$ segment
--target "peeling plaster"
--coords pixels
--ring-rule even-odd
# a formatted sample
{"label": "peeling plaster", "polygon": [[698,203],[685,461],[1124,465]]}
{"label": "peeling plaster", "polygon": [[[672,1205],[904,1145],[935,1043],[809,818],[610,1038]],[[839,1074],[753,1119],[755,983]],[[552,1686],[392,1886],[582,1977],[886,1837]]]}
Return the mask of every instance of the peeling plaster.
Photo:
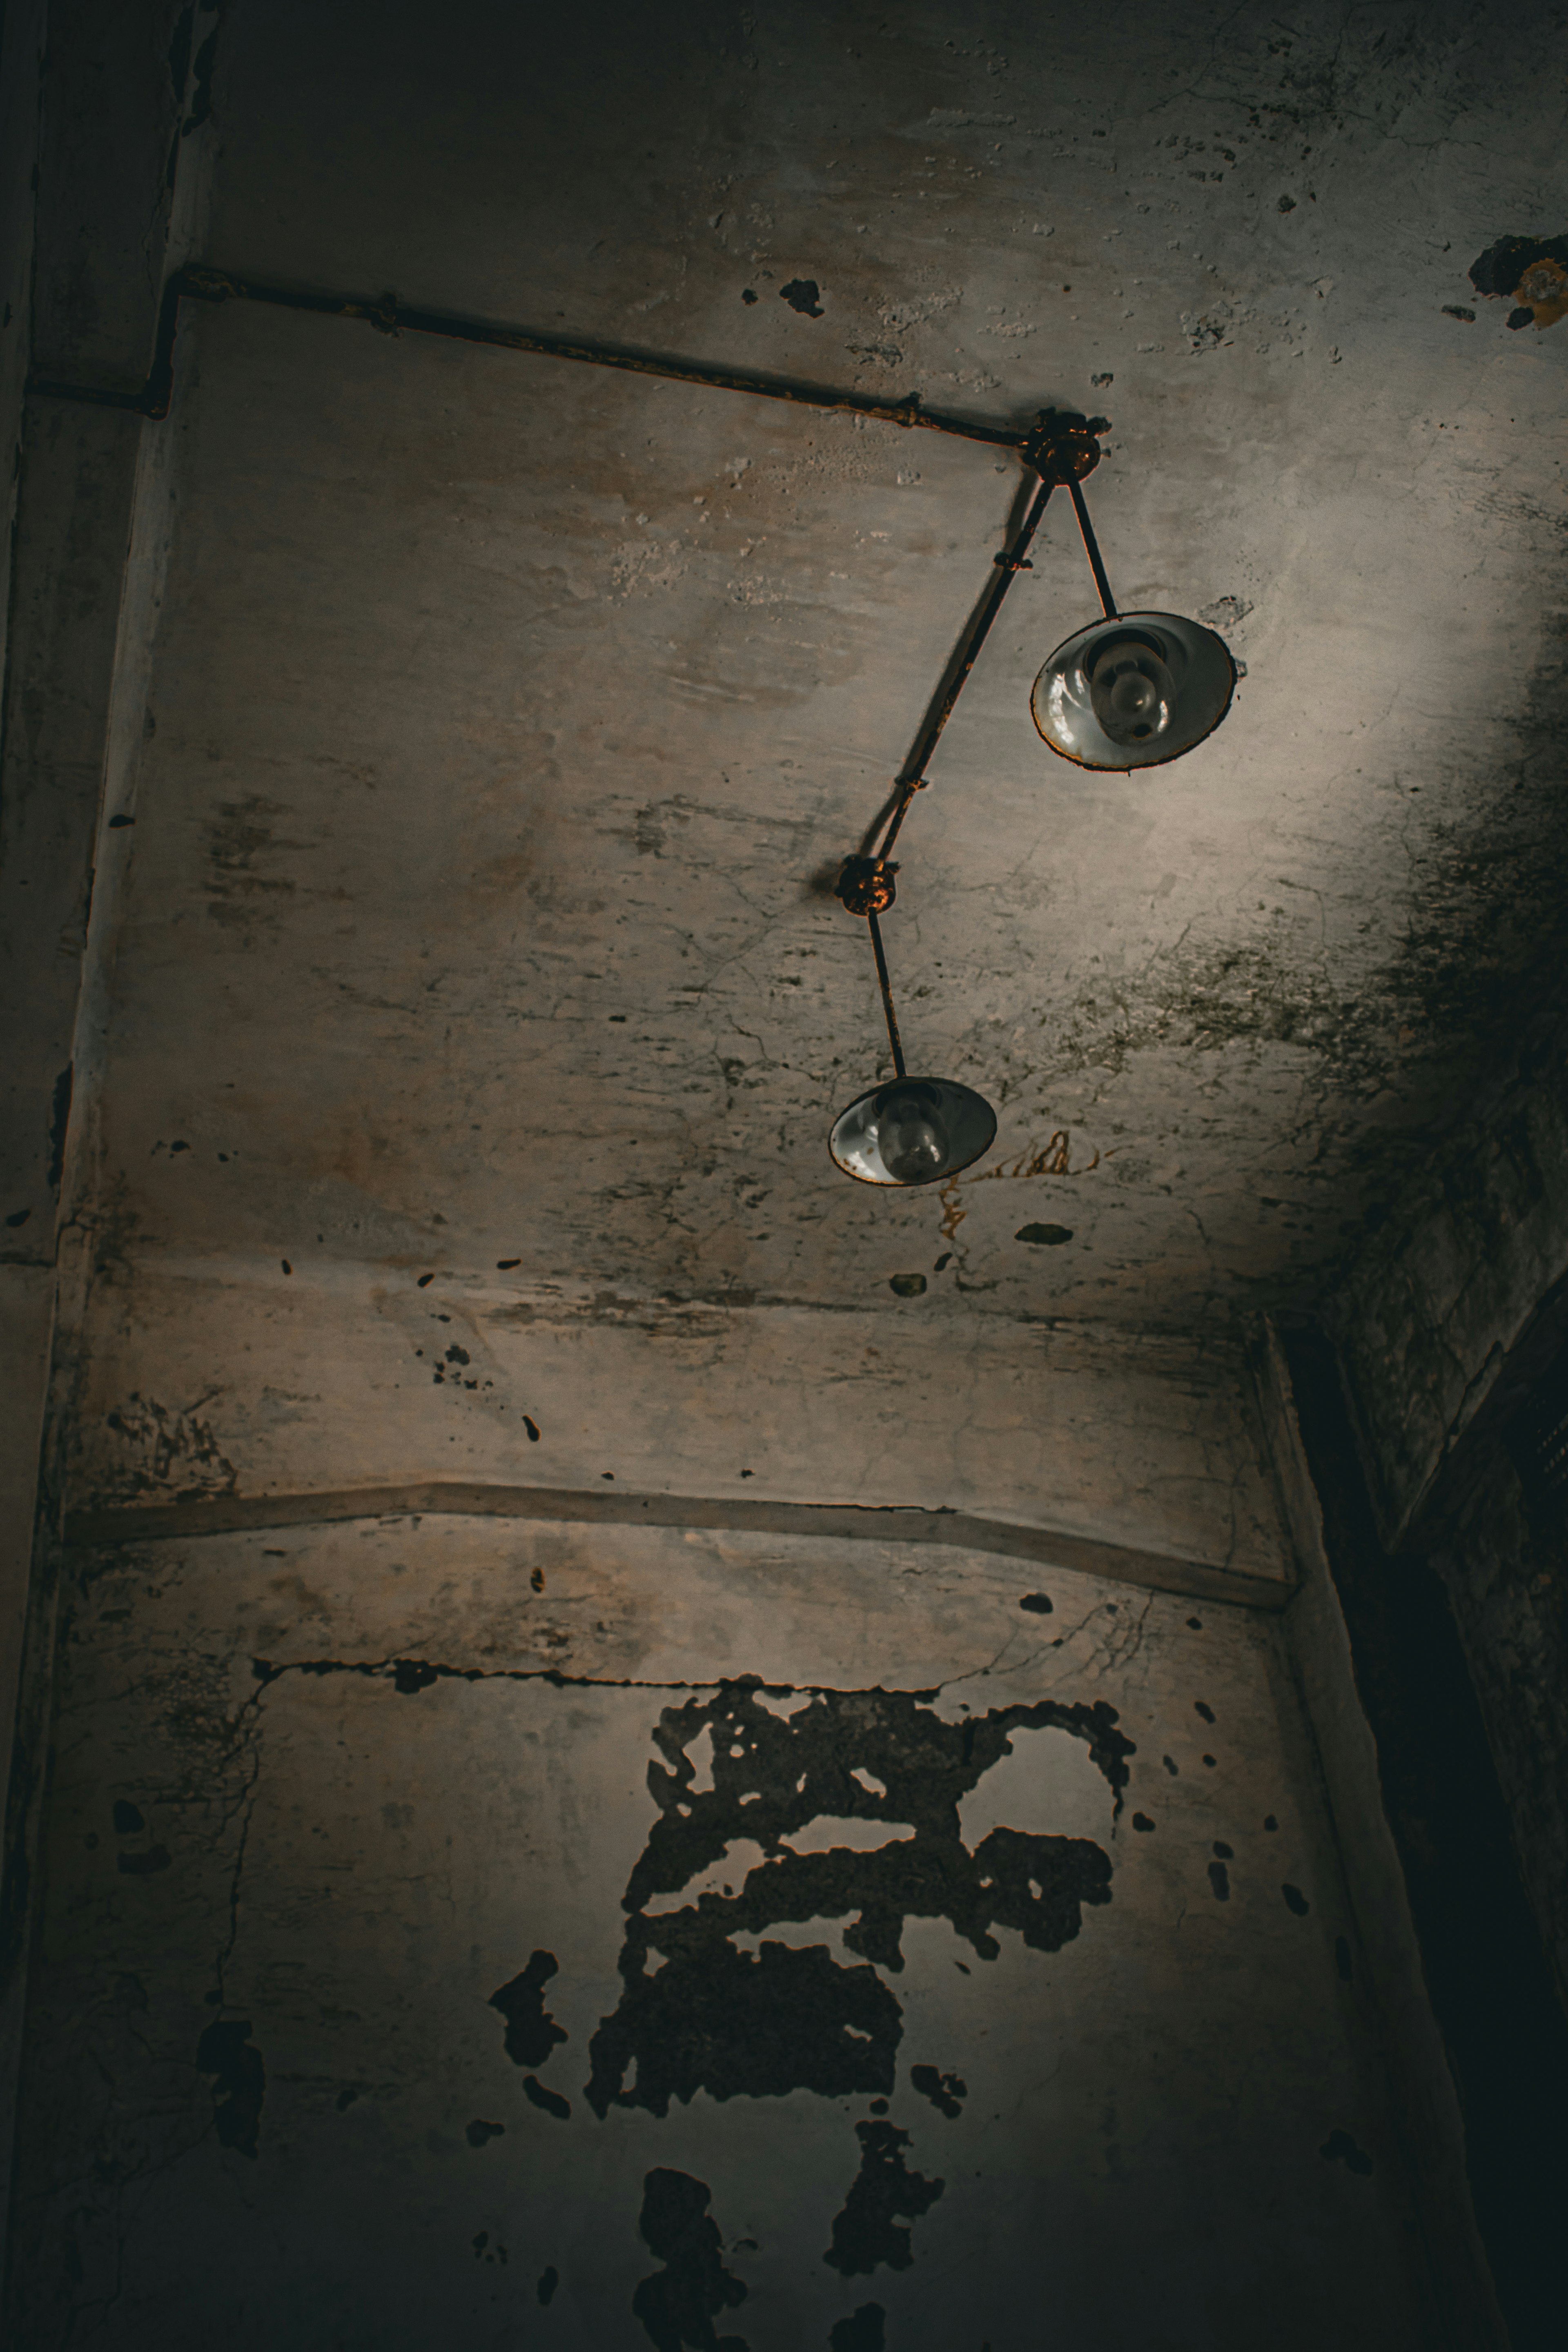
{"label": "peeling plaster", "polygon": [[[1091,2259],[1059,2265],[1064,2313],[1131,2346],[1152,2324],[1142,2267],[1100,2263],[1131,2227],[1169,2231],[1161,2292],[1197,2263],[1205,2200],[1268,2221],[1303,2321],[1289,2343],[1400,2341],[1399,2291],[1383,2252],[1399,2174],[1396,2147],[1335,2019],[1344,1990],[1333,1947],[1349,1927],[1314,1781],[1279,1737],[1275,1633],[1252,1616],[1147,1596],[1133,1624],[1117,1589],[1064,1572],[1047,1619],[1020,1612],[1018,1580],[981,1556],[916,1574],[898,1547],[846,1575],[801,1545],[769,1548],[765,1601],[735,1619],[750,1673],[727,1664],[734,1563],[664,1530],[494,1530],[430,1524],[292,1534],[286,1548],[243,1537],[96,1556],[70,1591],[26,2180],[31,2252],[16,2310],[40,2343],[114,2271],[151,2326],[177,2291],[180,2326],[288,2294],[264,2249],[315,2217],[290,2273],[312,2295],[416,2161],[421,2212],[402,2214],[398,2258],[358,2287],[382,2333],[483,2325],[490,2282],[512,2276],[583,2344],[704,2305],[753,2348],[980,2324],[1005,2343],[1035,2304],[1032,2199],[1066,2212]],[[760,2032],[701,2059],[720,2096],[660,2084],[680,2034],[639,2035],[630,1957],[664,1946],[649,1990],[675,1988],[687,1949],[711,1955],[677,2010],[691,2029],[744,1973],[788,1985]],[[886,1877],[900,1857],[947,1850],[978,1882],[1005,1848],[1039,1874],[1012,1929],[976,1884],[961,1935]],[[328,1612],[258,1682],[258,1631],[301,1582]],[[916,1839],[798,1853],[792,1824],[911,1823]],[[578,1624],[569,1676],[527,1673],[529,1612]],[[763,1857],[732,1893],[690,1894],[693,1866],[744,1837]],[[994,1779],[1006,1822],[960,1850],[957,1805]],[[834,2019],[858,2089],[810,2088],[823,2027]],[[1103,1791],[1091,1833],[1052,1833],[1079,1802],[1068,1746]],[[648,2214],[650,2173],[676,2174],[693,2236]],[[112,1851],[154,1840],[171,1866],[128,1882]],[[1121,1792],[1159,1818],[1159,1837],[1124,1836],[1112,1809]],[[398,1679],[374,1661],[425,1662],[438,1622],[447,1673]],[[1339,2131],[1376,2163],[1364,2179],[1317,2153]],[[1230,1900],[1214,1905],[1205,1876],[1217,1838],[1232,1855]],[[1265,2106],[1243,2095],[1255,2045],[1271,2052]],[[672,1687],[659,1653],[681,1654],[693,1687]],[[1284,1874],[1312,1904],[1295,1917],[1278,1893]],[[678,1910],[653,1914],[656,1886],[688,1889]],[[764,1889],[801,1877],[799,1902]]]}

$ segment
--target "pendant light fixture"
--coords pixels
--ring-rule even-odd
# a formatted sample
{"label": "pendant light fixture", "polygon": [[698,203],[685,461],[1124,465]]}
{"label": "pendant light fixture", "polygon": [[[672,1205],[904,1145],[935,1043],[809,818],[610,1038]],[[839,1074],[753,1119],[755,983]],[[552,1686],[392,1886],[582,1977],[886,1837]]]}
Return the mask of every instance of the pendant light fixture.
{"label": "pendant light fixture", "polygon": [[1075,633],[1048,657],[1036,682],[1030,703],[1037,728],[1049,749],[1090,770],[1126,772],[1174,760],[1206,737],[1226,714],[1237,676],[1228,650],[1216,634],[1184,617],[1163,613],[1140,613],[1104,619]]}
{"label": "pendant light fixture", "polygon": [[943,1180],[965,1167],[988,1149],[996,1132],[995,1112],[981,1095],[953,1080],[908,1076],[893,1003],[879,916],[893,900],[892,869],[883,860],[860,857],[847,861],[837,893],[852,912],[864,913],[869,927],[895,1072],[894,1081],[867,1090],[838,1115],[829,1134],[829,1152],[842,1173],[875,1185],[910,1187]]}
{"label": "pendant light fixture", "polygon": [[1118,614],[1079,485],[1100,459],[1098,436],[1110,429],[1106,419],[1047,411],[1018,449],[1038,480],[1010,544],[994,559],[994,569],[896,781],[877,846],[846,859],[835,892],[847,911],[868,920],[895,1072],[894,1080],[868,1090],[839,1113],[828,1135],[830,1157],[843,1173],[863,1182],[907,1188],[941,1181],[959,1172],[987,1150],[996,1133],[996,1114],[981,1095],[954,1080],[907,1076],[879,918],[895,903],[897,866],[889,856],[915,793],[926,784],[925,768],[1015,577],[1030,566],[1026,554],[1054,488],[1068,489],[1102,605],[1103,617],[1071,635],[1049,656],[1036,682],[1030,703],[1037,730],[1049,748],[1085,770],[1127,772],[1172,761],[1212,733],[1229,708],[1237,673],[1223,639],[1194,621],[1163,613]]}
{"label": "pendant light fixture", "polygon": [[925,407],[918,392],[897,400],[638,349],[400,304],[393,295],[333,294],[252,278],[208,266],[187,266],[164,281],[149,375],[141,388],[113,389],[28,376],[28,393],[164,419],[175,387],[175,345],[182,304],[254,303],[323,317],[361,320],[386,336],[427,335],[721,390],[955,437],[1018,455],[1037,478],[1020,521],[994,567],[863,852],[845,859],[835,895],[869,927],[896,1075],[856,1098],[834,1121],[828,1147],[840,1171],[862,1182],[906,1188],[942,1181],[973,1163],[994,1139],[996,1116],[982,1096],[954,1080],[907,1075],[879,919],[895,902],[893,847],[933,751],[1014,579],[1022,569],[1053,488],[1069,491],[1102,605],[1103,618],[1068,636],[1042,667],[1030,701],[1037,727],[1048,748],[1085,770],[1129,772],[1173,760],[1203,740],[1226,715],[1237,675],[1227,648],[1215,634],[1177,614],[1117,612],[1079,485],[1099,462],[1107,419],[1047,410],[1025,431]]}

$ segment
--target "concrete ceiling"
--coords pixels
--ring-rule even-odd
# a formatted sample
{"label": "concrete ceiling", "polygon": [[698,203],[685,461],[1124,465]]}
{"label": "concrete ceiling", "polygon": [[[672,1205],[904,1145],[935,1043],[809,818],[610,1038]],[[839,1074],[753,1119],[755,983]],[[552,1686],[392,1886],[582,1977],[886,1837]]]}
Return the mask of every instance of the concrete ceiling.
{"label": "concrete ceiling", "polygon": [[[564,2282],[585,2341],[643,2314],[658,2092],[574,2098],[639,2134],[558,2141],[570,2105],[531,2076],[497,2014],[542,1964],[570,2042],[553,2080],[635,2012],[655,1817],[719,1841],[682,1889],[703,1907],[689,1973],[647,2011],[650,2084],[730,1999],[710,1965],[788,1922],[771,1896],[705,1879],[755,1830],[784,1858],[818,1727],[868,1725],[895,1860],[974,1760],[970,1734],[1048,1738],[1058,1763],[1087,1726],[1121,1724],[1131,1819],[1088,1753],[989,1790],[1007,1836],[1085,1832],[1117,1894],[1099,1927],[1035,1937],[988,1979],[911,1935],[910,2089],[929,2053],[973,2082],[973,2165],[930,2138],[918,2270],[889,2292],[916,2330],[1037,2324],[1040,2245],[1025,2186],[1061,2182],[1051,2290],[1109,2348],[1198,2312],[1214,2338],[1255,2333],[1258,2284],[1286,2346],[1438,2340],[1405,2315],[1405,2217],[1420,2210],[1445,2326],[1492,2341],[1448,2087],[1397,1871],[1430,1827],[1430,1783],[1485,1796],[1482,1732],[1440,1695],[1415,1581],[1334,1526],[1377,1638],[1346,1638],[1294,1416],[1290,1363],[1258,1310],[1331,1293],[1353,1248],[1355,1349],[1391,1544],[1562,1263],[1552,1089],[1485,1092],[1558,982],[1563,732],[1562,398],[1552,279],[1511,320],[1509,269],[1469,270],[1504,236],[1557,236],[1563,8],[552,8],[50,0],[36,240],[0,329],[0,406],[32,332],[6,620],[0,1647],[26,1633],[12,1847],[40,1893],[12,1909],[33,1964],[19,2276],[50,2340],[164,2309],[345,2311],[388,2337]],[[1028,688],[1046,654],[1095,610],[1094,587],[1060,500],[988,646],[900,843],[900,900],[886,928],[913,1065],[981,1088],[1000,1114],[995,1150],[958,1184],[876,1194],[837,1176],[825,1150],[831,1115],[888,1067],[866,934],[835,902],[837,867],[862,840],[984,583],[1023,478],[1014,459],[957,438],[236,299],[184,310],[171,415],[80,394],[140,378],[166,271],[187,261],[321,293],[405,303],[903,396],[1020,430],[1048,404],[1112,420],[1089,499],[1123,605],[1208,616],[1247,666],[1225,726],[1190,758],[1138,781],[1075,772],[1039,743]],[[661,2146],[727,2234],[808,2179],[823,2213],[726,2242],[757,2271],[744,2340],[880,2341],[881,2305],[910,2234],[841,2263],[830,2204],[871,2178],[798,2041],[766,2067],[692,2073]],[[1491,1591],[1482,1642],[1518,1820],[1547,1858],[1531,1694],[1557,1652]],[[878,1883],[847,1812],[816,1811],[847,1918]],[[1479,1800],[1415,1886],[1480,1886]],[[1440,1767],[1387,1822],[1373,1743]],[[385,2322],[333,2298],[374,2241]],[[1370,1729],[1350,1678],[1408,1653]],[[1499,2161],[1510,2228],[1531,2236],[1511,2123]],[[1433,1194],[1379,1213],[1425,1155]],[[1300,1343],[1321,1420],[1329,1343]]]}
{"label": "concrete ceiling", "polygon": [[[912,1061],[981,1087],[1001,1114],[996,1150],[955,1189],[888,1197],[843,1181],[823,1148],[831,1113],[888,1067],[865,932],[827,892],[879,805],[1016,505],[1020,469],[984,446],[770,403],[235,304],[186,307],[173,422],[174,527],[133,830],[125,829],[102,1124],[117,1219],[145,1247],[460,1265],[689,1297],[873,1305],[911,1272],[974,1310],[1192,1328],[1308,1289],[1469,1080],[1561,919],[1562,374],[1568,331],[1510,331],[1466,268],[1503,231],[1550,232],[1563,101],[1540,93],[1516,13],[1423,5],[1332,14],[1125,9],[1079,21],[1017,8],[601,11],[582,21],[493,9],[459,42],[420,12],[268,5],[224,27],[209,219],[194,249],[225,268],[900,394],[1015,426],[1052,403],[1113,418],[1090,499],[1121,602],[1210,614],[1247,669],[1226,725],[1181,763],[1142,778],[1088,778],[1040,747],[1026,706],[1039,661],[1096,604],[1060,498],[911,812],[889,945]],[[811,279],[819,316],[780,296]]]}

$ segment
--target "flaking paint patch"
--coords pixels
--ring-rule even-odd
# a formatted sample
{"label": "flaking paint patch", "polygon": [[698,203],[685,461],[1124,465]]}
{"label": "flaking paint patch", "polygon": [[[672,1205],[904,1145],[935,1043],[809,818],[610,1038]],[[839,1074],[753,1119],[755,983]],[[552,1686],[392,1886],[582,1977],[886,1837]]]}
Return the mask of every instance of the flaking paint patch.
{"label": "flaking paint patch", "polygon": [[829,2352],[884,2352],[885,2342],[886,2313],[882,2305],[868,2302],[832,2326],[829,2335]]}
{"label": "flaking paint patch", "polygon": [[549,2015],[544,2006],[544,1989],[559,1972],[554,1955],[543,1949],[534,1951],[523,1970],[490,1996],[489,2005],[500,2013],[506,2023],[504,2044],[507,2055],[517,2066],[532,2068],[545,2063],[556,2045],[568,2040],[567,2032]]}
{"label": "flaking paint patch", "polygon": [[[654,1737],[666,1762],[649,1765],[648,1790],[661,1811],[626,1889],[621,2001],[593,2035],[587,2098],[598,2116],[633,2105],[663,2116],[673,2099],[781,2096],[796,2088],[832,2097],[892,2091],[904,2013],[883,1975],[900,1974],[905,1920],[945,1917],[984,1961],[998,1957],[994,1927],[1012,1927],[1031,1948],[1052,1952],[1079,1935],[1084,1906],[1110,1902],[1110,1861],[1093,1841],[993,1827],[972,1853],[963,1842],[960,1803],[1010,1751],[1013,1729],[1050,1727],[1082,1739],[1119,1804],[1133,1748],[1108,1706],[1017,1705],[950,1724],[907,1693],[821,1693],[784,1722],[743,1682],[666,1710]],[[824,1945],[736,1944],[774,1925],[847,1917],[843,1944],[864,1965],[841,1966]],[[842,1821],[864,1835],[803,1853],[791,1843],[815,1826]],[[700,1791],[693,1752],[705,1730],[711,1751],[700,1758],[712,1786]],[[670,1904],[707,1873],[705,1891]],[[724,1884],[713,1884],[714,1867],[731,1857]]]}
{"label": "flaking paint patch", "polygon": [[646,2175],[638,2231],[664,2269],[641,2282],[634,2292],[632,2309],[658,2352],[681,2352],[681,2347],[706,2347],[706,2352],[748,2352],[743,2337],[714,2336],[713,2318],[746,2300],[748,2286],[723,2266],[721,2231],[709,2212],[712,2193],[707,2183],[668,2168],[656,2168]]}
{"label": "flaking paint patch", "polygon": [[[743,2307],[705,2314],[715,2337],[826,2347],[879,2295],[886,2341],[936,2339],[1016,2342],[1036,2291],[1026,2253],[973,2260],[990,2215],[1027,2242],[1038,2200],[1102,2157],[1103,2063],[1085,2040],[1138,1981],[1156,1982],[1160,2023],[1204,2018],[1205,2075],[1182,2081],[1228,2114],[1260,2034],[1192,1951],[1198,1927],[1251,1950],[1268,2020],[1297,2015],[1333,1961],[1279,1905],[1278,1876],[1308,1873],[1283,1844],[1222,1909],[1207,1900],[1204,1860],[1232,1804],[1231,1771],[1168,1780],[1159,1747],[1198,1733],[1197,1691],[1256,1769],[1270,1717],[1252,1682],[1262,1637],[1238,1612],[1208,1627],[1198,1679],[1185,1603],[1138,1610],[1063,1574],[1049,1618],[1017,1607],[1028,1585],[1013,1571],[936,1580],[891,1558],[882,1600],[929,1626],[918,1654],[889,1617],[850,1687],[812,1688],[513,1678],[504,1663],[540,1558],[554,1607],[578,1579],[595,1619],[617,1538],[591,1538],[575,1570],[555,1532],[542,1549],[428,1522],[289,1538],[306,1587],[343,1614],[299,1629],[341,1654],[253,1675],[248,1637],[273,1568],[262,1543],[181,1544],[93,1560],[72,1638],[61,1751],[68,1802],[49,1866],[67,1900],[52,1948],[45,2096],[73,2112],[52,2143],[35,2107],[29,2212],[40,2211],[39,2295],[73,2308],[97,2286],[63,2287],[61,2232],[123,2233],[135,2293],[163,2296],[176,2339],[195,2296],[221,2312],[307,2184],[322,2217],[310,2283],[355,2276],[388,2343],[443,2328],[416,2273],[372,2281],[352,2261],[395,2165],[416,2191],[395,2208],[406,2243],[461,2257],[464,2336],[482,2336],[491,2284],[534,2309],[535,2280],[556,2268],[550,2326],[568,2341],[648,2340],[629,2305],[643,2276],[673,2266],[637,2235],[645,2167],[652,2157],[713,2188],[721,2266],[750,2287]],[[696,1854],[661,1841],[674,1893],[763,1817],[751,1869],[838,1868],[852,1896],[799,1930],[829,2018],[850,1975],[882,1988],[894,2080],[855,2107],[802,2088],[788,2007],[757,2023],[779,2048],[780,2095],[752,2090],[593,2114],[580,2090],[629,1928],[624,1895],[662,1830],[698,1823]],[[943,1913],[904,1919],[898,1970],[848,1948],[877,1874],[916,1844],[798,1855],[801,1829],[929,1827],[920,1807],[1005,1792],[1022,1759],[1013,1830],[1086,1829],[1094,1813],[1051,1810],[1082,1785],[1110,1812],[1115,1767],[1161,1781],[1161,1837],[1100,1842],[1118,1864],[1115,1905],[1092,1910],[1054,1957],[994,1918],[994,1964]],[[219,2143],[205,2086],[148,2142],[142,2115],[171,2062],[186,2074],[199,2030],[166,1928],[172,1906],[209,1921],[233,2019],[268,2057],[258,2165]],[[1383,2146],[1342,2069],[1293,2077],[1235,2165],[1235,2195],[1304,2160],[1310,2194],[1374,2218],[1381,2197],[1315,2154],[1331,2123]],[[79,1832],[110,1830],[117,1797],[168,1843],[177,1867],[133,1888]],[[1136,2147],[1173,2095],[1167,2074],[1150,2084],[1136,1999],[1121,2051],[1123,2145]],[[532,2070],[513,2065],[489,1995],[523,1977],[529,2026],[570,2029]],[[639,1581],[669,1637],[694,1548],[665,1535]],[[747,1624],[786,1628],[802,1671],[801,1601],[773,1560]],[[1104,2189],[1104,2232],[1162,2209],[1145,2177]],[[810,1583],[837,1622],[862,1604],[835,1562],[816,1559]],[[1045,2166],[1023,2148],[1010,2105],[1020,2083],[1051,2133]],[[728,1936],[738,1965],[793,1932],[790,1919]],[[1076,1723],[1009,1721],[1055,1690]],[[984,1680],[1012,1637],[1028,1656],[1021,1679]],[[194,2283],[166,2263],[195,2233],[203,2241]],[[762,1724],[782,1738],[767,1771],[748,1743]],[[857,2119],[910,2134],[867,2150]],[[934,1653],[957,1676],[948,1695],[925,1685]],[[773,1782],[801,1800],[798,1828],[766,1794]],[[116,2082],[101,2133],[95,2090],[101,2064]],[[1081,2311],[1100,2260],[1066,2276]],[[147,1990],[107,2001],[105,1967]],[[849,2273],[822,2259],[847,2257],[910,2254]],[[100,2154],[123,2167],[121,2189],[90,2176]],[[416,1628],[415,1573],[439,1622]],[[1269,2024],[1270,2066],[1297,2044]],[[1360,2345],[1359,2320],[1314,2339]],[[1129,2315],[1100,2340],[1142,2340]],[[709,1903],[721,1942],[735,1908]],[[400,1696],[390,1653],[420,1687]],[[1128,1714],[1075,1705],[1102,1692]],[[1088,1646],[1050,1648],[1083,1622]],[[79,2224],[85,2160],[92,2212]]]}
{"label": "flaking paint patch", "polygon": [[855,2125],[862,2150],[860,2168],[834,2222],[830,2245],[822,2259],[847,2277],[869,2273],[881,2264],[896,2271],[909,2268],[914,2261],[908,2222],[922,2216],[942,2195],[947,2183],[910,2170],[904,2158],[910,2134],[886,2120],[873,2119]]}
{"label": "flaking paint patch", "polygon": [[957,2119],[963,2112],[963,2102],[968,2095],[966,2083],[955,2073],[943,2073],[933,2065],[916,2063],[910,2068],[910,2081],[912,2088],[930,2102],[939,2112],[950,2119]]}

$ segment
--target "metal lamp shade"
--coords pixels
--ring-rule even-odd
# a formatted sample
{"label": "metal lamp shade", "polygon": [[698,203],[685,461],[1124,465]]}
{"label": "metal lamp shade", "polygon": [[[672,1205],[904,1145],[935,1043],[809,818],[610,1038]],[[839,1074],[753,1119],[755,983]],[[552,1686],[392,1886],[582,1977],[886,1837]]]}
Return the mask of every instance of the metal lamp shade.
{"label": "metal lamp shade", "polygon": [[1227,646],[1215,633],[1185,617],[1162,613],[1135,613],[1099,621],[1073,635],[1052,654],[1038,675],[1030,700],[1035,722],[1045,743],[1062,756],[1090,770],[1124,772],[1173,761],[1205,739],[1224,719],[1238,676]]}
{"label": "metal lamp shade", "polygon": [[829,1135],[829,1151],[839,1171],[858,1181],[881,1185],[906,1187],[939,1181],[966,1167],[988,1149],[996,1132],[995,1113],[981,1095],[953,1081],[906,1076],[868,1091],[839,1114]]}

